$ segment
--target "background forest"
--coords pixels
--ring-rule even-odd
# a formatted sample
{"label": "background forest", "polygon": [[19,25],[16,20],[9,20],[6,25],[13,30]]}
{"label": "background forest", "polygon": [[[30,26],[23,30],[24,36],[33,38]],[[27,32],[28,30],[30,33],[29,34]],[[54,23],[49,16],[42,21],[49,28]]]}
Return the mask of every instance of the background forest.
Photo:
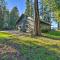
{"label": "background forest", "polygon": [[10,11],[6,8],[6,2],[4,0],[0,0],[0,30],[3,29],[16,29],[16,22],[19,17],[19,12],[16,6]]}

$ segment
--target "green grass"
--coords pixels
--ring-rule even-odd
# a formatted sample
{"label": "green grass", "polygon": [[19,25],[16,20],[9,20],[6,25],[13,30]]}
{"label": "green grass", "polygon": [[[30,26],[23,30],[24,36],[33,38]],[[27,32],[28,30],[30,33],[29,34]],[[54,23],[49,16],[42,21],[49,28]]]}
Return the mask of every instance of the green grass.
{"label": "green grass", "polygon": [[56,36],[60,36],[60,31],[52,31],[48,32],[48,34]]}
{"label": "green grass", "polygon": [[[12,35],[7,33],[0,33],[0,36],[4,37],[4,38],[2,38],[0,37],[0,44],[1,42],[3,43],[4,42],[4,43],[6,43],[6,39],[8,40],[8,43],[10,43],[10,44],[15,44],[17,47],[16,47],[18,49],[18,51],[20,51],[21,55],[23,56],[24,60],[59,60],[60,59],[60,40],[53,40],[53,39],[44,38],[44,37],[35,37],[35,38],[33,38],[29,36],[15,36],[15,35]],[[8,38],[11,38],[11,40],[8,40]],[[3,39],[3,42],[2,42]],[[7,38],[7,37],[9,37]]]}
{"label": "green grass", "polygon": [[9,38],[7,37],[11,36],[11,34],[4,32],[0,32],[0,38]]}
{"label": "green grass", "polygon": [[60,39],[60,31],[49,31],[51,32],[44,33],[44,35],[50,38],[55,39]]}

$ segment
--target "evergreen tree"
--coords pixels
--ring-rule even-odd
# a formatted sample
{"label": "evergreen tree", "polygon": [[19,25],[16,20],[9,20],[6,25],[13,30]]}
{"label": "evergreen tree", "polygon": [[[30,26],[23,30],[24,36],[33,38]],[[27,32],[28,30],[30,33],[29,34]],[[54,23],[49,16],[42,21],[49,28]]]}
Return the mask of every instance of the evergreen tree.
{"label": "evergreen tree", "polygon": [[26,9],[25,14],[28,16],[32,17],[33,15],[33,9],[32,4],[32,0],[26,0]]}
{"label": "evergreen tree", "polygon": [[5,6],[4,11],[4,24],[3,28],[8,29],[9,25],[9,11],[8,8],[7,10]]}
{"label": "evergreen tree", "polygon": [[10,13],[10,19],[9,24],[11,29],[15,29],[16,27],[16,21],[17,21],[19,17],[19,13],[17,7],[14,7]]}
{"label": "evergreen tree", "polygon": [[4,7],[6,7],[5,0],[0,0],[0,29],[4,28],[3,27],[4,21]]}
{"label": "evergreen tree", "polygon": [[58,21],[58,30],[60,27],[60,0],[43,0],[45,5],[48,5],[50,9],[50,12],[51,10],[54,14],[54,18]]}

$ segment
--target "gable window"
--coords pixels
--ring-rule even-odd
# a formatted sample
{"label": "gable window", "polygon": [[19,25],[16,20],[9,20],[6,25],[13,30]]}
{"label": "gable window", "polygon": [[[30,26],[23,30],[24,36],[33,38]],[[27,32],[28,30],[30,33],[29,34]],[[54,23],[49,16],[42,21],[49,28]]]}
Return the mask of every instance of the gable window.
{"label": "gable window", "polygon": [[19,26],[20,28],[22,27],[20,26]]}
{"label": "gable window", "polygon": [[25,26],[28,27],[28,25]]}
{"label": "gable window", "polygon": [[28,24],[26,24],[25,27],[28,28]]}

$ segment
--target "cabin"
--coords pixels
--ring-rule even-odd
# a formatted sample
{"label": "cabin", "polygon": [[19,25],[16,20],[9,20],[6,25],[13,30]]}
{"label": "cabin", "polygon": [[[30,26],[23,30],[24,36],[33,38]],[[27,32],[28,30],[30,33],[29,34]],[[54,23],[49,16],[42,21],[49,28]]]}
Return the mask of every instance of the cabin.
{"label": "cabin", "polygon": [[[22,32],[29,32],[34,31],[34,19],[25,15],[26,14],[22,14],[16,23],[17,29]],[[40,23],[41,21],[41,31],[48,31],[52,28],[51,27],[50,23],[46,22],[45,22],[41,19]]]}

